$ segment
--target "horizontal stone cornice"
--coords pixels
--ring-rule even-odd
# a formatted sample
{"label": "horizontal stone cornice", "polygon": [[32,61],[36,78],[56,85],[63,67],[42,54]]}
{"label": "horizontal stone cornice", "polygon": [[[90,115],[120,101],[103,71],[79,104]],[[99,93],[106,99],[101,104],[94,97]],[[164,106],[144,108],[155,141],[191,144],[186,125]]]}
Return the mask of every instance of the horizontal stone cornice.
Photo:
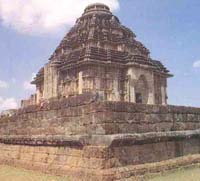
{"label": "horizontal stone cornice", "polygon": [[0,136],[0,143],[6,144],[19,145],[42,146],[58,146],[77,147],[81,148],[82,147],[90,145],[95,146],[102,146],[115,147],[128,146],[145,144],[149,144],[162,142],[175,141],[179,141],[189,139],[199,139],[200,142],[200,129],[196,130],[177,131],[161,132],[154,132],[135,134],[124,134],[102,135],[86,135],[64,136],[34,136]]}

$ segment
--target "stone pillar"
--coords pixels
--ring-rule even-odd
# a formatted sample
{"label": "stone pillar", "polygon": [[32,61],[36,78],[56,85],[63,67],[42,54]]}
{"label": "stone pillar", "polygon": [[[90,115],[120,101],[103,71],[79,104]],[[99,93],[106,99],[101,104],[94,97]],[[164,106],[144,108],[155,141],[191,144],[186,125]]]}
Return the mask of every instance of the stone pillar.
{"label": "stone pillar", "polygon": [[136,103],[136,99],[135,95],[136,97],[135,92],[135,88],[136,76],[134,72],[133,68],[129,68],[128,71],[127,75],[128,77],[128,86],[127,84],[128,92],[128,101],[134,103]]}
{"label": "stone pillar", "polygon": [[48,98],[58,97],[58,74],[57,67],[55,66],[50,65],[52,64],[47,64],[44,68],[44,99],[50,99]]}
{"label": "stone pillar", "polygon": [[148,103],[146,104],[155,104],[155,100],[154,93],[153,92],[149,92]]}
{"label": "stone pillar", "polygon": [[135,83],[135,81],[131,79],[131,76],[129,79],[129,102],[136,103],[135,87],[134,81]]}
{"label": "stone pillar", "polygon": [[36,99],[37,104],[39,104],[41,96],[39,87],[36,87],[36,97],[37,101]]}
{"label": "stone pillar", "polygon": [[[120,101],[120,94],[119,90],[120,92],[119,87],[119,83],[118,79],[114,79],[113,82],[113,88],[114,96],[114,100],[112,101]],[[118,76],[118,78],[119,78],[119,77]]]}
{"label": "stone pillar", "polygon": [[78,93],[81,94],[83,93],[83,73],[81,70],[78,75]]}
{"label": "stone pillar", "polygon": [[101,84],[101,80],[102,81],[100,77],[96,76],[98,77],[95,77],[93,82],[94,82],[92,86],[91,88],[90,86],[91,91],[94,90],[95,90],[95,93],[97,93],[99,97],[100,100],[105,100],[105,90],[102,90]]}
{"label": "stone pillar", "polygon": [[153,72],[151,76],[149,76],[148,84],[149,88],[149,93],[148,100],[147,104],[155,104],[155,94],[154,81],[154,77]]}
{"label": "stone pillar", "polygon": [[36,87],[36,100],[37,104],[39,104],[43,98],[44,97],[43,94],[44,89],[43,91],[44,87],[44,82],[37,84]]}
{"label": "stone pillar", "polygon": [[100,80],[101,82],[100,77],[96,77],[95,76],[93,85],[94,86],[90,87],[92,91],[93,90],[95,89],[96,90],[100,90],[101,89],[100,86]]}
{"label": "stone pillar", "polygon": [[164,86],[161,86],[161,93],[162,105],[166,105],[166,94],[165,91],[166,93],[165,88]]}
{"label": "stone pillar", "polygon": [[52,78],[53,82],[52,93],[53,97],[58,97],[58,78],[59,80],[58,76],[58,72],[57,67],[52,67]]}

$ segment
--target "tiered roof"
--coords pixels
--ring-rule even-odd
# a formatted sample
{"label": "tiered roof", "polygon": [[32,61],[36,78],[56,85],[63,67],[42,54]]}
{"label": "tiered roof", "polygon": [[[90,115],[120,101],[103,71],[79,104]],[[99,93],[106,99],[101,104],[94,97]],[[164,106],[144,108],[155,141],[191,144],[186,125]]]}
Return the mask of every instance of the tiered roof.
{"label": "tiered roof", "polygon": [[[143,66],[148,66],[158,72],[165,75],[170,76],[169,71],[163,66],[161,62],[153,60],[149,57],[150,52],[143,44],[135,39],[136,37],[134,33],[128,28],[122,25],[117,17],[112,14],[108,6],[99,3],[97,4],[93,4],[87,7],[84,12],[82,16],[77,20],[75,25],[70,30],[66,35],[50,58],[51,65],[57,66],[60,70],[64,70],[66,68],[72,68],[80,63],[96,62],[108,64],[108,63],[113,64],[121,64],[121,66],[125,66],[131,63]],[[39,76],[42,77],[42,71],[40,71]],[[32,83],[36,83],[35,81]]]}

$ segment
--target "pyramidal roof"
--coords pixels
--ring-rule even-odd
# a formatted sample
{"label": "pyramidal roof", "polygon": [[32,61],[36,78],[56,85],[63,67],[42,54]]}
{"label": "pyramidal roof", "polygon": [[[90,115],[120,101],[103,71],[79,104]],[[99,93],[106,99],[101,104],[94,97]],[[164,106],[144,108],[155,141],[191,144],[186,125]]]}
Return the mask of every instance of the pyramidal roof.
{"label": "pyramidal roof", "polygon": [[[53,54],[49,59],[51,64],[58,67],[61,71],[85,63],[91,62],[107,63],[113,63],[121,65],[127,65],[131,63],[140,65],[147,66],[159,72],[170,76],[169,71],[163,66],[161,62],[153,60],[149,57],[150,52],[143,44],[135,39],[136,37],[134,33],[128,28],[122,25],[117,17],[113,15],[108,6],[103,4],[97,3],[96,4],[92,4],[86,7],[81,17],[77,19],[75,24],[66,35],[57,48]],[[42,75],[42,68],[37,76]]]}

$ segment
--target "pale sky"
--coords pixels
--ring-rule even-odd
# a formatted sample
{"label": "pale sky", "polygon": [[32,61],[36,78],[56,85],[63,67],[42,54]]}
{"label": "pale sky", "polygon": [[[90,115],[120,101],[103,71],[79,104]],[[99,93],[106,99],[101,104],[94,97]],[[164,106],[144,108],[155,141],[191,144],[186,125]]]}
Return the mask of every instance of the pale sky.
{"label": "pale sky", "polygon": [[[95,0],[62,0],[58,1],[52,0],[0,0],[0,52],[1,56],[0,61],[0,110],[4,109],[15,108],[19,105],[22,98],[28,98],[29,95],[34,92],[34,87],[29,84],[32,78],[41,66],[45,64],[50,56],[61,40],[75,21],[83,12],[86,5],[97,1]],[[168,90],[169,104],[192,106],[200,106],[199,96],[200,90],[200,16],[199,14],[200,0],[104,0],[98,1],[100,2],[109,5],[114,13],[119,17],[121,23],[132,29],[137,36],[137,40],[140,40],[151,52],[151,57],[160,60],[175,76],[169,79],[168,84]]]}

